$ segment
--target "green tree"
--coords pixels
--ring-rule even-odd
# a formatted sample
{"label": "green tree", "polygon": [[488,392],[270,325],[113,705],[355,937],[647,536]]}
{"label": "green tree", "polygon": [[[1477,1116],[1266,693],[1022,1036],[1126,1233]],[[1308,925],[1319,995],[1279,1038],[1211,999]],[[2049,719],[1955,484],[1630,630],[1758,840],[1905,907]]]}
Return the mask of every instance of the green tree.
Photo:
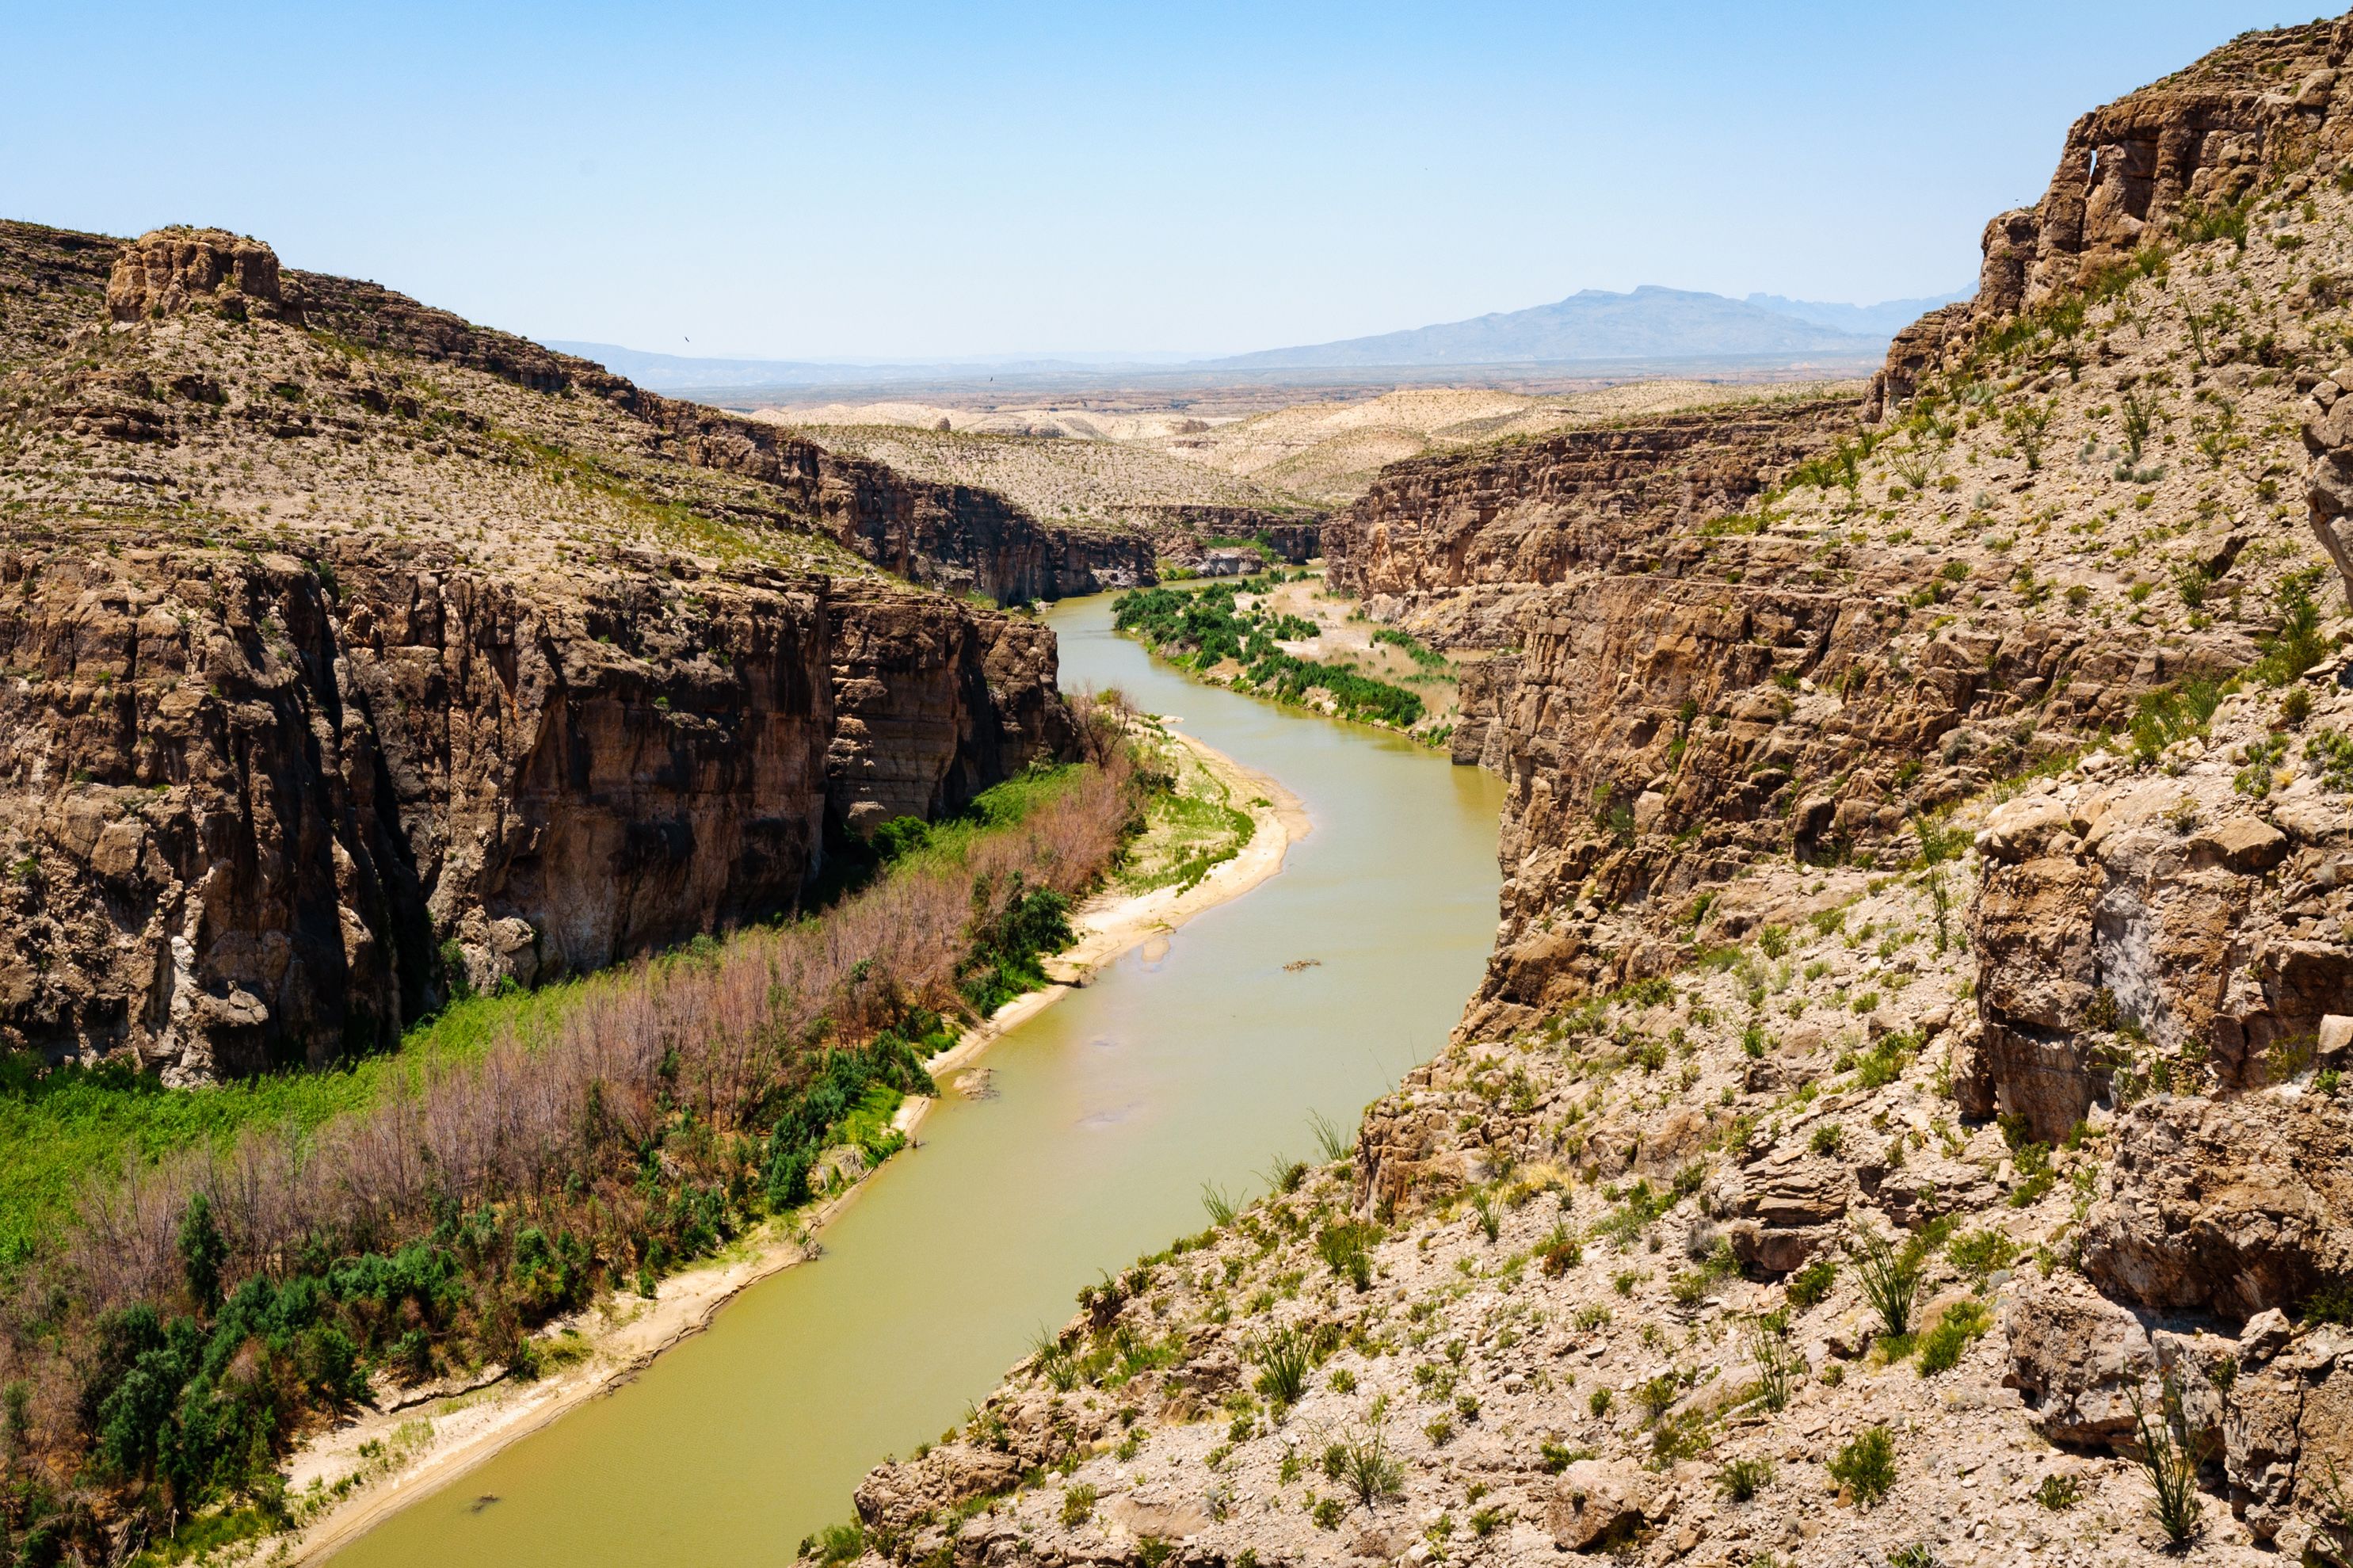
{"label": "green tree", "polygon": [[222,1301],[221,1270],[227,1258],[228,1246],[215,1219],[208,1197],[200,1191],[190,1199],[178,1232],[177,1247],[188,1289],[204,1315],[209,1317],[218,1312]]}

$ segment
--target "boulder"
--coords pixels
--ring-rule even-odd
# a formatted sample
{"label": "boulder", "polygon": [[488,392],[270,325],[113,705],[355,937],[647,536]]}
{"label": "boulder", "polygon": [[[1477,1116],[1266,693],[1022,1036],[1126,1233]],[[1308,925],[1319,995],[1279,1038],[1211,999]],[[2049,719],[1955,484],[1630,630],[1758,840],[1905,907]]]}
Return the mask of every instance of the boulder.
{"label": "boulder", "polygon": [[2003,1302],[2002,1326],[2009,1341],[2011,1364],[2002,1382],[2021,1392],[2035,1430],[2052,1442],[2080,1445],[2110,1443],[2131,1436],[2135,1425],[2130,1400],[2158,1374],[2158,1358],[2146,1329],[2130,1310],[2105,1298],[2078,1277],[2062,1272],[2047,1281],[2026,1276]]}
{"label": "boulder", "polygon": [[1627,1541],[1642,1527],[1650,1492],[1649,1478],[1632,1463],[1583,1460],[1569,1465],[1557,1478],[1546,1507],[1545,1523],[1558,1549],[1580,1552],[1609,1547]]}
{"label": "boulder", "polygon": [[1976,846],[1989,860],[2014,863],[2041,857],[2057,835],[2070,832],[2073,821],[2073,808],[2048,796],[2010,800],[1995,809],[1989,816],[1986,827],[1976,835]]}
{"label": "boulder", "polygon": [[2239,873],[2256,873],[2278,864],[2290,848],[2286,834],[2253,815],[2240,815],[2198,833],[2189,843],[2191,865],[2223,864]]}

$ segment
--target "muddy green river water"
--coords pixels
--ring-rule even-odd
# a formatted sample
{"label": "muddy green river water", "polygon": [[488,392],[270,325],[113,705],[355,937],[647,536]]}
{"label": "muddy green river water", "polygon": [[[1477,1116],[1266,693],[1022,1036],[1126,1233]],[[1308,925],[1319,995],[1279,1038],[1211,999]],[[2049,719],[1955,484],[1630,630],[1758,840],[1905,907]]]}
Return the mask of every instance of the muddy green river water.
{"label": "muddy green river water", "polygon": [[1191,683],[1111,631],[1107,597],[1055,606],[1064,686],[1118,684],[1144,709],[1181,716],[1181,728],[1289,787],[1314,821],[1278,876],[1115,963],[989,1048],[996,1097],[944,1100],[923,1124],[921,1146],[892,1160],[825,1232],[823,1258],[755,1285],[630,1383],[567,1414],[396,1515],[336,1554],[336,1568],[589,1568],[787,1563],[807,1532],[850,1516],[849,1493],[871,1465],[937,1436],[993,1387],[1039,1329],[1068,1319],[1077,1287],[1203,1225],[1202,1181],[1255,1192],[1276,1154],[1312,1155],[1311,1111],[1352,1127],[1360,1108],[1440,1044],[1478,979],[1496,922],[1498,780],[1393,738]]}

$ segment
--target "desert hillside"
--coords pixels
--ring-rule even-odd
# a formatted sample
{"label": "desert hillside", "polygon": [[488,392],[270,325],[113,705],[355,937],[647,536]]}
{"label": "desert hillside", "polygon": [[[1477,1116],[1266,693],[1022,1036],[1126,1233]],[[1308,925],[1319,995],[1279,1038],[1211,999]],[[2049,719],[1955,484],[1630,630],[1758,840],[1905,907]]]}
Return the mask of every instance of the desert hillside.
{"label": "desert hillside", "polygon": [[1209,1195],[1209,1225],[1105,1282],[940,1446],[869,1476],[853,1527],[816,1544],[913,1563],[1631,1562],[1651,1563],[2343,1563],[2353,1551],[2353,1097],[2352,765],[2343,516],[2353,508],[2353,94],[2344,20],[2250,35],[2075,122],[2045,199],[1989,224],[1979,291],[1900,334],[1870,392],[1651,413],[1390,464],[1325,524],[1332,581],[1382,620],[1461,661],[1456,758],[1505,777],[1504,918],[1483,984],[1448,1045],[1316,1160],[1278,1168],[1255,1202]]}
{"label": "desert hillside", "polygon": [[16,224],[0,228],[0,847],[15,870],[0,910],[0,1040],[54,1060],[126,1052],[179,1082],[384,1047],[453,990],[553,979],[795,905],[822,872],[828,838],[895,815],[934,816],[1069,743],[1050,634],[988,607],[1148,573],[1149,555],[1125,537],[1045,524],[992,493],[928,483],[695,407],[364,283],[282,270],[266,244],[213,230],[165,230],[132,243]]}
{"label": "desert hillside", "polygon": [[1088,408],[969,408],[911,402],[769,408],[754,416],[784,424],[823,444],[898,463],[927,478],[993,485],[1046,516],[1098,517],[1177,504],[1255,507],[1275,514],[1343,504],[1357,498],[1384,466],[1413,457],[1455,452],[1675,409],[1862,391],[1860,383],[1653,379],[1540,397],[1478,387],[1398,389],[1370,397],[1314,398],[1259,413],[1188,410],[1110,412]]}

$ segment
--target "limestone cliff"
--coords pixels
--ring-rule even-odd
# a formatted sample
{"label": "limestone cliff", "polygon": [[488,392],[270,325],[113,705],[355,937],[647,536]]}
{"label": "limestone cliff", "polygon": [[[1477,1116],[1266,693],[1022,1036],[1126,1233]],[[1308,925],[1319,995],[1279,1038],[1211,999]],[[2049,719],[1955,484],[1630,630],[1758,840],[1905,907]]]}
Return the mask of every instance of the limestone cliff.
{"label": "limestone cliff", "polygon": [[0,477],[8,503],[0,561],[0,1030],[10,1046],[84,1056],[127,1049],[178,1082],[377,1049],[457,984],[534,983],[795,906],[822,864],[827,836],[892,816],[935,814],[1070,743],[1050,634],[1032,622],[881,575],[867,560],[1013,599],[1092,579],[1091,549],[976,494],[940,491],[684,405],[368,286],[279,270],[267,246],[208,231],[171,231],[126,249],[12,226],[0,238],[11,286]]}

